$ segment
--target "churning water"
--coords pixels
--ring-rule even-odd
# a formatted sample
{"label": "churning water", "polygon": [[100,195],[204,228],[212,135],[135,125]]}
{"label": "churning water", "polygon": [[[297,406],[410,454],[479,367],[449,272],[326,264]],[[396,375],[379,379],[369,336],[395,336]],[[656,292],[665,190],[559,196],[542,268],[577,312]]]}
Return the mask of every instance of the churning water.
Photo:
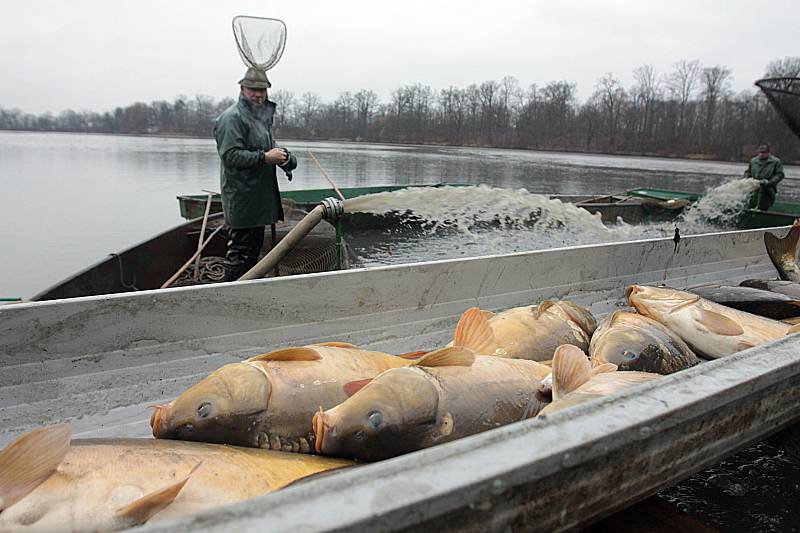
{"label": "churning water", "polygon": [[739,217],[748,207],[751,197],[758,185],[754,179],[740,179],[709,189],[700,201],[670,222],[631,225],[619,220],[613,224],[604,224],[599,217],[573,204],[522,189],[514,190],[483,185],[460,187],[417,187],[359,197],[348,202],[348,212],[368,213],[380,217],[390,217],[391,221],[383,231],[353,232],[349,237],[363,265],[392,264],[423,260],[497,254],[584,244],[607,243],[646,238],[672,236],[676,226],[686,235],[736,228]]}

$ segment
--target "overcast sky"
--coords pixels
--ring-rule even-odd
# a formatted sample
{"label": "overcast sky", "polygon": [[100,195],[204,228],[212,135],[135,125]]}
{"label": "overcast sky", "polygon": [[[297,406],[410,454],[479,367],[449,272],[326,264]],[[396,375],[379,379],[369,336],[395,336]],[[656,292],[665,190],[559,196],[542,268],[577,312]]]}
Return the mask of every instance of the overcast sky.
{"label": "overcast sky", "polygon": [[666,1],[580,0],[404,1],[397,2],[340,0],[326,1],[286,0],[282,2],[236,0],[92,1],[3,0],[0,7],[0,106],[35,113],[67,109],[104,111],[136,101],[170,100],[179,95],[235,96],[244,67],[235,49],[230,20],[240,14],[282,18],[288,26],[287,44],[282,60],[269,74],[274,89],[283,88],[296,93],[315,92],[328,102],[344,90],[374,89],[384,102],[399,85],[421,82],[435,89],[515,76],[523,87],[561,79],[577,83],[580,99],[589,97],[599,76],[611,71],[629,87],[634,67],[651,63],[663,74],[679,59],[698,59],[706,66],[721,64],[733,70],[735,91],[750,89],[770,60],[800,55],[798,32],[800,4],[797,0],[676,0]]}

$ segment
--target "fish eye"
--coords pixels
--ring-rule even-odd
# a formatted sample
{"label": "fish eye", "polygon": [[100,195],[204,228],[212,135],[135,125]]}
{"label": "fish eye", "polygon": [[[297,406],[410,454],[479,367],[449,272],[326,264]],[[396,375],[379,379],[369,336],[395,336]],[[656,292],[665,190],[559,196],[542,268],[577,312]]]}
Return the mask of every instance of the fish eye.
{"label": "fish eye", "polygon": [[205,402],[201,404],[200,404],[197,409],[197,413],[200,418],[206,418],[210,415],[211,411],[211,405],[209,402]]}
{"label": "fish eye", "polygon": [[383,422],[383,417],[380,411],[373,411],[368,414],[367,420],[372,428],[378,428]]}

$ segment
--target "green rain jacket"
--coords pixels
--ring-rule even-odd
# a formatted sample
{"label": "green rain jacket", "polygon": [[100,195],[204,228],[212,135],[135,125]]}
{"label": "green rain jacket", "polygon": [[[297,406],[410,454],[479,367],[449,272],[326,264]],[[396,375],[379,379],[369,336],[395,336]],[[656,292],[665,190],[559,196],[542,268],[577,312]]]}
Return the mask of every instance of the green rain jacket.
{"label": "green rain jacket", "polygon": [[[272,224],[284,218],[276,174],[276,165],[266,162],[264,152],[274,148],[272,128],[275,104],[269,101],[259,110],[255,110],[244,97],[240,96],[238,102],[230,106],[217,118],[214,128],[214,134],[221,162],[220,175],[223,209],[227,225],[233,228],[248,228]],[[295,157],[291,155],[288,162],[281,167],[284,171],[292,171],[297,165]]]}
{"label": "green rain jacket", "polygon": [[784,177],[784,172],[781,161],[776,157],[769,153],[767,158],[763,161],[756,156],[751,159],[747,168],[744,174],[744,178],[753,178],[759,180],[763,187],[770,189],[775,193],[777,190],[777,185]]}

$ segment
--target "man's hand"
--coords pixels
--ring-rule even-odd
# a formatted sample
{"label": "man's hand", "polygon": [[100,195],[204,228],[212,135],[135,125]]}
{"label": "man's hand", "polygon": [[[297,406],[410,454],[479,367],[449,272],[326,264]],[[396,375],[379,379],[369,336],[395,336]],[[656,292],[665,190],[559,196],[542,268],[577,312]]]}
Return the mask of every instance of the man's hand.
{"label": "man's hand", "polygon": [[284,164],[287,161],[288,155],[287,151],[283,148],[273,148],[265,153],[265,160],[269,163],[280,165]]}

